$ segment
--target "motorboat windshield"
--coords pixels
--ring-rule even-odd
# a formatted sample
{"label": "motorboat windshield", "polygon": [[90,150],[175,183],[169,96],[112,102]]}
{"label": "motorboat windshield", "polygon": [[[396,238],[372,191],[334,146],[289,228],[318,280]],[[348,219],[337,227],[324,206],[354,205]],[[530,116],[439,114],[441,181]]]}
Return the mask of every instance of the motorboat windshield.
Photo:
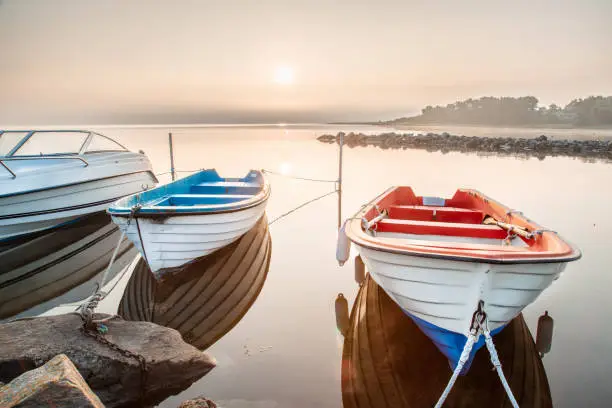
{"label": "motorboat windshield", "polygon": [[118,151],[128,151],[125,147],[113,140],[98,133],[80,130],[52,130],[20,131],[4,131],[0,130],[0,158],[3,159],[33,157],[67,155],[80,155],[92,153]]}

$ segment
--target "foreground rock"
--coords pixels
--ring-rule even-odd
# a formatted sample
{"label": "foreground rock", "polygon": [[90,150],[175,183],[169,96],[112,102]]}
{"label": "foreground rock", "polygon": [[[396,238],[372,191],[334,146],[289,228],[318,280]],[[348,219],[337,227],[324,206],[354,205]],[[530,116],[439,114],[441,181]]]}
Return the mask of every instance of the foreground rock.
{"label": "foreground rock", "polygon": [[[575,157],[587,159],[602,159],[606,161],[612,160],[612,140],[562,140],[552,139],[542,135],[537,138],[505,138],[473,137],[451,135],[447,133],[437,134],[432,133],[424,134],[399,134],[391,132],[374,135],[368,135],[361,133],[349,133],[344,136],[344,142],[348,147],[365,146],[375,146],[385,149],[420,149],[430,151],[440,151],[444,153],[452,151],[513,156],[536,157],[542,159],[548,156],[560,156]],[[317,138],[321,143],[339,143],[340,133],[336,135],[322,135]]]}
{"label": "foreground rock", "polygon": [[[184,342],[177,331],[151,323],[126,321],[116,318],[107,322],[108,333],[103,337],[121,349],[144,357],[147,371],[144,377],[137,358],[129,356],[81,333],[82,322],[78,315],[72,314],[16,321],[0,325],[0,381],[8,382],[29,369],[41,366],[58,354],[65,354],[74,364],[87,383],[107,407],[133,406],[139,404],[154,404],[185,389],[216,366],[213,358]],[[106,317],[97,314],[96,318]]]}
{"label": "foreground rock", "polygon": [[0,407],[13,407],[17,405],[21,408],[51,406],[68,408],[73,407],[105,408],[100,400],[91,390],[72,362],[65,355],[60,354],[49,361],[44,365],[36,369],[26,372],[1,388],[0,389]]}
{"label": "foreground rock", "polygon": [[182,402],[177,408],[217,408],[217,405],[212,401],[200,396],[201,397],[199,397]]}

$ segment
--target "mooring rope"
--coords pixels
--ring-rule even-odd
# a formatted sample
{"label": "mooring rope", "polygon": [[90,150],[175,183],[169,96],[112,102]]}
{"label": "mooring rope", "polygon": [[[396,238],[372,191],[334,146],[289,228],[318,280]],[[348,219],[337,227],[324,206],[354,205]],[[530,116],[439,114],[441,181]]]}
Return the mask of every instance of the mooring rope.
{"label": "mooring rope", "polygon": [[302,177],[297,176],[293,176],[265,169],[261,169],[262,173],[265,173],[278,176],[301,180],[316,182],[335,183],[339,182],[337,181],[339,180],[332,180],[318,179]]}
{"label": "mooring rope", "polygon": [[441,408],[443,404],[455,383],[458,376],[463,368],[469,357],[474,344],[476,341],[478,333],[483,333],[486,345],[490,355],[491,361],[495,368],[513,408],[520,408],[503,373],[500,360],[494,345],[492,337],[488,328],[488,321],[486,313],[484,311],[484,302],[480,301],[477,309],[473,316],[469,335],[456,367],[446,387],[435,406],[435,408]]}
{"label": "mooring rope", "polygon": [[105,271],[101,279],[96,284],[96,288],[93,294],[77,307],[76,311],[80,310],[81,316],[87,325],[91,324],[94,311],[100,301],[110,294],[129,268],[127,266],[121,275],[121,276],[114,284],[109,291],[105,292],[102,291],[103,286],[115,260],[126,234],[127,229],[130,225],[135,213],[139,210],[140,206],[136,205],[132,209],[128,217],[126,229],[122,231],[122,232]]}
{"label": "mooring rope", "polygon": [[309,204],[326,197],[333,194],[337,193],[337,190],[335,190],[305,202],[287,212],[282,214],[274,219],[267,224],[271,225],[275,222],[289,215],[303,207]]}
{"label": "mooring rope", "polygon": [[[200,169],[197,169],[193,170],[174,170],[174,173],[192,173],[202,170]],[[168,172],[156,173],[155,176],[161,176],[165,175],[170,174],[173,172],[171,171],[166,171]]]}
{"label": "mooring rope", "polygon": [[[339,191],[337,186],[333,191],[317,197],[301,204],[287,212],[282,214],[274,219],[267,224],[271,225],[277,221],[289,215],[303,207],[311,203],[335,193]],[[285,177],[292,179],[316,182],[331,183],[338,183],[338,180],[330,180],[310,178],[295,176],[288,175],[281,173],[265,169],[262,169],[261,172],[267,174]],[[192,173],[201,170],[199,169],[195,170],[175,170],[175,173]],[[156,174],[156,176],[160,176],[170,174],[173,172],[164,172]],[[139,236],[141,236],[140,231],[138,228]],[[146,253],[144,256],[146,262]],[[141,240],[142,243],[142,237]]]}
{"label": "mooring rope", "polygon": [[520,408],[515,398],[504,374],[502,368],[500,360],[493,342],[493,340],[487,326],[488,326],[485,319],[485,327],[483,331],[485,338],[485,342],[491,358],[491,361],[495,368],[502,384],[511,403],[514,408]]}
{"label": "mooring rope", "polygon": [[473,329],[467,340],[456,367],[447,385],[435,406],[435,408],[441,408],[456,381],[466,362],[468,361],[471,351],[476,340],[476,336],[477,332]]}
{"label": "mooring rope", "polygon": [[[96,284],[96,288],[93,294],[80,305],[78,306],[76,310],[81,310],[84,317],[87,318],[86,314],[89,314],[90,319],[95,309],[100,301],[110,294],[129,268],[127,266],[110,290],[106,292],[102,291],[102,289],[118,253],[122,242],[125,236],[125,232],[122,232],[108,265],[101,279]],[[86,312],[88,309],[90,313]]]}
{"label": "mooring rope", "polygon": [[114,251],[112,255],[109,263],[101,279],[98,284],[100,289],[102,287],[115,260],[121,246],[121,244],[125,236],[125,231],[122,231],[122,232],[119,239]]}

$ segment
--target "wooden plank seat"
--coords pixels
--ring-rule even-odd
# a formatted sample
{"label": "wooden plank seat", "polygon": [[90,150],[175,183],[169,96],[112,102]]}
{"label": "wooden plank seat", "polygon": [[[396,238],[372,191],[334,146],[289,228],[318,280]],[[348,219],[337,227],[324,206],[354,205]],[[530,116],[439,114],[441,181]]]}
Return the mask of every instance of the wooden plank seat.
{"label": "wooden plank seat", "polygon": [[252,195],[244,194],[223,195],[217,194],[173,194],[162,197],[145,205],[149,207],[154,206],[191,206],[214,205],[226,204],[246,200],[252,197]]}
{"label": "wooden plank seat", "polygon": [[484,213],[480,211],[468,209],[452,207],[421,206],[413,205],[393,205],[389,207],[389,217],[392,219],[403,219],[421,221],[433,221],[457,223],[480,224],[484,218]]}
{"label": "wooden plank seat", "polygon": [[377,222],[375,228],[377,232],[388,232],[423,235],[437,235],[495,239],[505,239],[507,236],[507,231],[495,225],[474,224],[452,223],[425,221],[392,219],[387,218]]}
{"label": "wooden plank seat", "polygon": [[211,182],[204,182],[191,186],[191,192],[195,194],[257,194],[263,187],[259,184],[254,182],[232,181],[215,181]]}

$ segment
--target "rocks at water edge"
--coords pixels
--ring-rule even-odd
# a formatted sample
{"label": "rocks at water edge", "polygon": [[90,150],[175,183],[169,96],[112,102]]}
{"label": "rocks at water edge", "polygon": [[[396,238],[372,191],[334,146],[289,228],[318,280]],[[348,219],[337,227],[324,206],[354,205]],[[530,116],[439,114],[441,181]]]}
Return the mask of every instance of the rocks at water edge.
{"label": "rocks at water edge", "polygon": [[[612,160],[612,140],[556,140],[543,135],[536,138],[501,138],[457,136],[451,135],[446,132],[439,134],[430,133],[424,134],[399,134],[394,132],[371,135],[353,132],[344,135],[344,142],[348,147],[365,146],[375,146],[385,149],[420,149],[430,151],[440,151],[444,153],[452,151],[465,152],[473,152],[487,154],[535,157],[542,159],[547,156],[559,156]],[[340,133],[336,135],[322,135],[317,138],[321,143],[339,143]]]}
{"label": "rocks at water edge", "polygon": [[213,401],[209,400],[204,397],[200,396],[193,399],[188,400],[181,403],[177,408],[217,408],[217,406]]}
{"label": "rocks at water edge", "polygon": [[[185,389],[216,366],[213,358],[184,342],[176,330],[145,322],[136,322],[115,318],[107,321],[108,333],[103,337],[123,350],[143,356],[146,362],[147,373],[144,377],[137,359],[120,352],[86,335],[81,332],[82,322],[78,314],[69,314],[20,320],[0,325],[0,381],[8,382],[30,369],[41,366],[59,354],[65,354],[74,364],[89,386],[108,408],[141,404],[154,404]],[[107,315],[95,315],[96,320]]]}
{"label": "rocks at water edge", "polygon": [[18,407],[22,408],[52,406],[67,408],[89,407],[94,408],[105,408],[98,397],[91,390],[72,362],[64,354],[56,356],[39,368],[27,371],[4,386],[0,388],[0,407]]}

